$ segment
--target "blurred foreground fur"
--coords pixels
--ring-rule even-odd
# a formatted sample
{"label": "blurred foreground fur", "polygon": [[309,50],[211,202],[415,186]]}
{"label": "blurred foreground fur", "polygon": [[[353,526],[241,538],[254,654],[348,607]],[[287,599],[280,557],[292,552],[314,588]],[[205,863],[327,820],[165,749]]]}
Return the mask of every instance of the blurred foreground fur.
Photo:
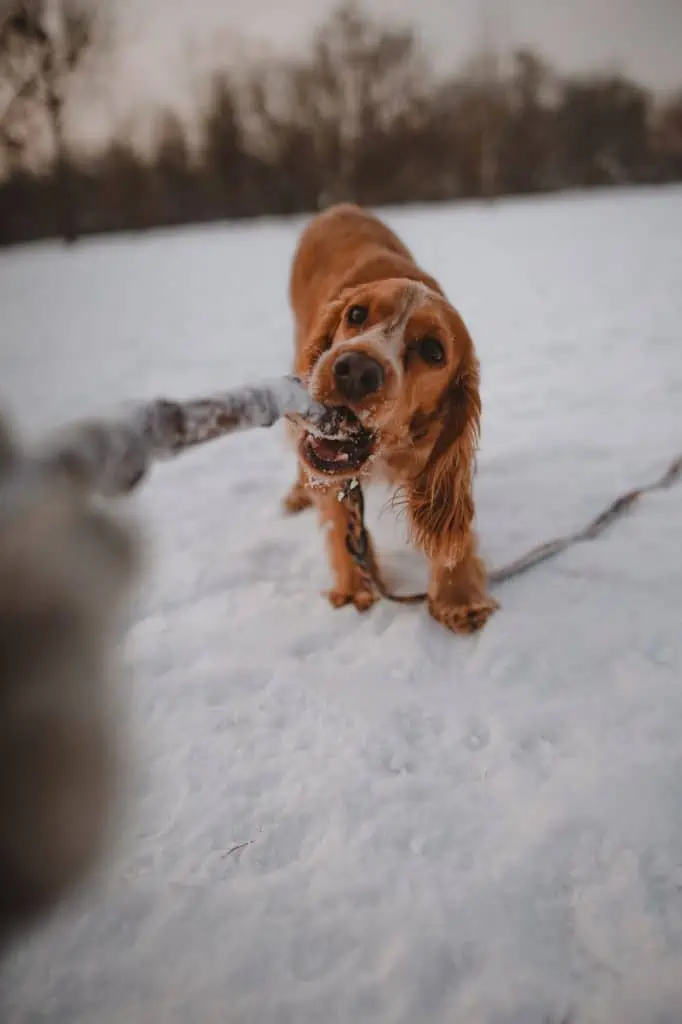
{"label": "blurred foreground fur", "polygon": [[160,400],[133,405],[112,419],[81,421],[53,434],[37,453],[23,454],[0,419],[0,951],[19,929],[40,920],[96,866],[106,849],[116,803],[118,742],[119,661],[127,599],[131,594],[141,551],[137,536],[125,523],[97,508],[96,498],[127,495],[144,479],[155,461],[170,459],[191,448],[239,430],[271,426],[284,416],[300,417],[331,435],[349,429],[343,414],[313,401],[300,381],[287,377],[183,402]]}
{"label": "blurred foreground fur", "polygon": [[125,604],[138,570],[138,541],[131,529],[98,509],[89,500],[86,490],[68,477],[35,473],[13,442],[4,423],[0,422],[0,953],[19,930],[44,918],[98,863],[105,850],[116,803],[118,745],[115,708],[118,650]]}

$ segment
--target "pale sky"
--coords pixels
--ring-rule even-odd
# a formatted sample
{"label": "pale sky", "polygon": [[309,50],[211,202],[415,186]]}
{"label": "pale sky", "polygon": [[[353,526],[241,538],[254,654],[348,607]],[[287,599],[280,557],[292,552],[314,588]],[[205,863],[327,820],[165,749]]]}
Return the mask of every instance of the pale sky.
{"label": "pale sky", "polygon": [[[364,0],[363,8],[373,15],[409,23],[417,28],[439,71],[455,70],[480,43],[488,25],[499,47],[507,49],[520,44],[534,46],[562,70],[623,69],[653,88],[666,90],[682,86],[682,0]],[[188,110],[192,103],[191,75],[211,63],[229,66],[255,55],[301,50],[314,28],[336,5],[336,0],[96,0],[112,5],[119,40],[112,74],[102,75],[99,90],[88,88],[88,101],[102,113],[93,119],[96,135],[113,108],[119,118],[139,111],[149,103],[168,102]]]}

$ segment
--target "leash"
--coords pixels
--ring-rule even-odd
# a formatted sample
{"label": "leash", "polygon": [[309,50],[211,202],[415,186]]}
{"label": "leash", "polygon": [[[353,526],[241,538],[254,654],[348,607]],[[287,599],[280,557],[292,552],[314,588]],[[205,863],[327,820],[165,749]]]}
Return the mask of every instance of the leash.
{"label": "leash", "polygon": [[355,477],[345,482],[337,497],[344,506],[348,514],[348,523],[345,540],[346,546],[365,582],[387,600],[404,604],[415,604],[426,600],[426,593],[417,593],[404,595],[396,594],[389,590],[382,581],[372,555],[368,532],[364,520],[364,498],[361,485]]}
{"label": "leash", "polygon": [[[644,495],[657,491],[669,489],[682,478],[682,455],[672,461],[665,473],[654,482],[629,491],[617,498],[582,529],[539,545],[508,564],[488,574],[489,584],[496,586],[518,577],[540,564],[556,557],[574,545],[596,539],[618,520],[623,518]],[[364,519],[364,499],[359,481],[354,478],[346,482],[338,494],[338,499],[345,507],[349,519],[346,536],[346,546],[366,582],[370,583],[382,597],[397,603],[413,604],[425,601],[427,593],[397,594],[385,587],[372,557],[368,534]]]}

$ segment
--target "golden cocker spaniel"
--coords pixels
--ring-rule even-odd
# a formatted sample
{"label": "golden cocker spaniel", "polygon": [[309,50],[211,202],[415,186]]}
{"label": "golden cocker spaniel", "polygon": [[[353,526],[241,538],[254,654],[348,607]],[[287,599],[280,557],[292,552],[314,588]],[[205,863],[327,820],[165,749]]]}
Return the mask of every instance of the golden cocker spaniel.
{"label": "golden cocker spaniel", "polygon": [[481,411],[478,361],[469,331],[436,280],[419,267],[409,250],[382,221],[356,205],[339,204],[314,217],[301,236],[294,256],[290,284],[290,297],[295,320],[295,371],[307,384],[313,397],[326,404],[346,406],[357,416],[365,430],[358,441],[329,440],[308,431],[302,423],[292,425],[299,466],[297,481],[284,502],[288,512],[296,512],[314,503],[327,530],[328,553],[333,576],[329,599],[336,608],[349,603],[363,611],[376,599],[345,546],[347,515],[337,496],[341,481],[354,476],[362,481],[383,480],[401,492],[406,505],[412,541],[430,560],[428,602],[431,615],[455,632],[468,634],[481,628],[498,605],[489,593],[472,523],[474,512],[472,488]]}

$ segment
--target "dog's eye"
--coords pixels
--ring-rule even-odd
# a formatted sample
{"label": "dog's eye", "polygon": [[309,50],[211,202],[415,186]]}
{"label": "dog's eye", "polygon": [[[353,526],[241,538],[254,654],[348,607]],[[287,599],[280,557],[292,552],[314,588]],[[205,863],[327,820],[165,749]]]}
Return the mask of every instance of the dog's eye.
{"label": "dog's eye", "polygon": [[443,364],[445,360],[445,352],[443,346],[439,340],[434,337],[427,336],[418,343],[418,351],[420,356],[425,363],[434,366],[439,366]]}
{"label": "dog's eye", "polygon": [[346,318],[349,324],[355,326],[359,326],[365,323],[368,317],[368,306],[354,305],[349,308]]}

